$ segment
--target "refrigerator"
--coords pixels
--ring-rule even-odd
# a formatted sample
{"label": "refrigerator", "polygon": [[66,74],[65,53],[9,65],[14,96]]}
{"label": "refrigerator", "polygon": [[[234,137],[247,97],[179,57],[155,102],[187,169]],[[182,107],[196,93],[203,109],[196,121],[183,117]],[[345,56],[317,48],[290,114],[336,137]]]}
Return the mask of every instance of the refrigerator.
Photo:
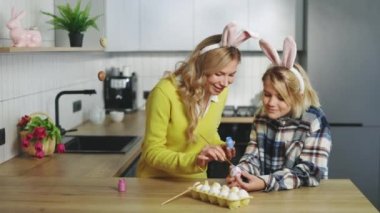
{"label": "refrigerator", "polygon": [[378,22],[380,18],[380,0],[365,0],[361,1],[351,0],[324,0],[314,1],[308,0],[305,5],[305,31],[306,39],[304,56],[305,66],[313,86],[318,92],[323,109],[331,126],[332,134],[332,150],[329,161],[329,178],[349,178],[380,211],[380,93],[378,88],[380,84],[380,26]]}

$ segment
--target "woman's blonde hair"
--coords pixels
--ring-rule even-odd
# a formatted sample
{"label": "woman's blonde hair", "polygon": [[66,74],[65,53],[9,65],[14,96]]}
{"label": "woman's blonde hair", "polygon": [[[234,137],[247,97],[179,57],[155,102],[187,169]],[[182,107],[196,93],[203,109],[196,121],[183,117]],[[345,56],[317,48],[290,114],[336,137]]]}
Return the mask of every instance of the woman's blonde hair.
{"label": "woman's blonde hair", "polygon": [[300,82],[292,72],[287,68],[283,66],[273,66],[268,69],[264,74],[262,78],[263,83],[268,79],[272,85],[279,94],[284,100],[291,108],[291,116],[294,118],[298,118],[311,106],[320,107],[320,104],[318,96],[316,92],[313,88],[307,75],[303,68],[298,64],[293,65],[300,73],[304,81],[305,89],[303,93],[300,92]]}
{"label": "woman's blonde hair", "polygon": [[[200,104],[206,95],[206,89],[207,77],[221,70],[231,62],[236,59],[239,63],[241,59],[241,52],[235,47],[222,47],[214,49],[202,54],[200,52],[204,47],[221,42],[221,35],[214,35],[205,39],[200,43],[199,43],[195,49],[190,55],[189,59],[187,61],[178,63],[178,67],[170,77],[177,85],[179,94],[183,102],[188,120],[188,126],[186,130],[186,135],[189,141],[193,142],[195,140],[194,133],[198,123],[198,114],[196,106]],[[201,116],[204,112],[200,112]]]}

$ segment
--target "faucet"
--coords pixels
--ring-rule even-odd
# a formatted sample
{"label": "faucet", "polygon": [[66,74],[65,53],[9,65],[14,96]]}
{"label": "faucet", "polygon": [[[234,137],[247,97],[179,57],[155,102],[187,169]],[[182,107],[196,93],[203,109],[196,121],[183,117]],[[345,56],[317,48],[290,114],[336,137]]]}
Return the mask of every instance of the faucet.
{"label": "faucet", "polygon": [[77,129],[73,129],[67,130],[63,129],[59,123],[59,99],[62,95],[71,94],[82,94],[89,95],[96,94],[96,91],[92,89],[91,90],[87,89],[89,90],[76,90],[62,91],[57,94],[55,98],[55,122],[58,129],[59,129],[62,136],[68,132],[77,131]]}

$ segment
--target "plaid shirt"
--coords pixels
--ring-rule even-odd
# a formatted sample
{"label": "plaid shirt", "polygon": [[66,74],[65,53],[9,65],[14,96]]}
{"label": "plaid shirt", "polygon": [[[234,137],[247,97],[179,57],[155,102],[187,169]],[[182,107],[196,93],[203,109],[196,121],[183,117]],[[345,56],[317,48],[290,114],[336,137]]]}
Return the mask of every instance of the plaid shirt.
{"label": "plaid shirt", "polygon": [[328,123],[322,110],[311,106],[299,119],[287,117],[280,118],[276,120],[272,120],[260,113],[256,117],[253,123],[249,142],[245,152],[239,163],[239,167],[259,177],[265,181],[266,185],[265,191],[293,189],[302,186],[318,186],[320,179],[327,179],[328,175],[328,159],[331,147],[331,135]]}

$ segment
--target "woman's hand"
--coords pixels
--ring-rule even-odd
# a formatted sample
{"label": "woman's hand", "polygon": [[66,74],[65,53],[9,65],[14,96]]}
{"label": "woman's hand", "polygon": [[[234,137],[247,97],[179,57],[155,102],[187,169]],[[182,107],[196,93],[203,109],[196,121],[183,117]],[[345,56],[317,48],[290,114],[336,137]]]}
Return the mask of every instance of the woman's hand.
{"label": "woman's hand", "polygon": [[198,166],[202,167],[206,167],[207,163],[214,160],[219,161],[225,161],[226,157],[226,154],[223,149],[219,146],[212,146],[206,145],[198,155],[197,158],[197,162]]}
{"label": "woman's hand", "polygon": [[[229,187],[231,187],[236,186],[244,189],[247,191],[257,191],[265,189],[266,185],[266,183],[260,178],[254,175],[252,175],[247,172],[243,170],[241,174],[241,176],[234,176],[236,177],[227,176],[226,181]],[[243,176],[247,181],[248,182],[244,182],[242,179]]]}
{"label": "woman's hand", "polygon": [[222,145],[222,147],[224,151],[226,156],[227,156],[228,160],[230,160],[234,157],[236,156],[236,150],[233,146],[233,148],[229,148],[225,145]]}

